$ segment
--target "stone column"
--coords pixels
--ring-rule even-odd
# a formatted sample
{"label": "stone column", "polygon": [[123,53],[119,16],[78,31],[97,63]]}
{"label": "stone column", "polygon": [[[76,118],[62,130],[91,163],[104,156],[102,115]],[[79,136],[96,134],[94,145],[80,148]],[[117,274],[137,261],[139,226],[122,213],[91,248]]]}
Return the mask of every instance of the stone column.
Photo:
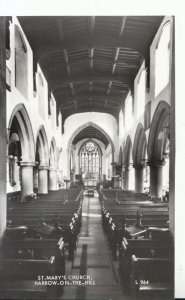
{"label": "stone column", "polygon": [[47,194],[48,192],[48,167],[46,166],[39,166],[38,175],[38,194]]}
{"label": "stone column", "polygon": [[58,190],[58,185],[57,174],[57,170],[52,168],[50,168],[49,171],[49,190],[52,191]]}
{"label": "stone column", "polygon": [[128,166],[125,170],[125,189],[128,190],[129,186],[129,170]]}
{"label": "stone column", "polygon": [[114,162],[111,163],[112,167],[112,176],[115,176],[116,174],[116,167]]}
{"label": "stone column", "polygon": [[159,166],[150,166],[150,192],[151,196],[153,196],[159,198],[162,196],[162,182],[163,184],[162,177],[162,165],[157,165]]}
{"label": "stone column", "polygon": [[35,166],[35,162],[22,162],[20,163],[21,171],[21,202],[24,199],[25,195],[35,192],[33,190],[33,167]]}
{"label": "stone column", "polygon": [[6,164],[7,150],[7,146],[6,113],[6,44],[5,46],[6,38],[6,17],[0,17],[0,101],[1,105],[0,112],[0,163],[0,198],[0,241],[6,226],[6,173]]}
{"label": "stone column", "polygon": [[144,191],[144,169],[142,165],[140,166],[134,166],[135,170],[135,191],[139,193],[145,192]]}
{"label": "stone column", "polygon": [[122,166],[121,175],[122,184],[122,188],[125,189],[125,166]]}

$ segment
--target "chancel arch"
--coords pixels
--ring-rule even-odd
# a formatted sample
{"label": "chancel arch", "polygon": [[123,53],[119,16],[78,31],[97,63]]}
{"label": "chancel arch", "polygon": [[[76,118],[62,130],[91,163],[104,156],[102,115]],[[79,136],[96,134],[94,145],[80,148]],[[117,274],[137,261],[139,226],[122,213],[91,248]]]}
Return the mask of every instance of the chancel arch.
{"label": "chancel arch", "polygon": [[114,162],[114,158],[115,148],[112,140],[108,134],[99,126],[96,124],[92,122],[88,122],[81,126],[74,132],[69,140],[68,145],[68,170],[70,170],[70,165],[71,153],[74,145],[79,141],[86,137],[87,138],[94,138],[99,140],[103,142],[106,148],[107,146],[107,149],[110,144],[111,150],[111,158],[112,162]]}

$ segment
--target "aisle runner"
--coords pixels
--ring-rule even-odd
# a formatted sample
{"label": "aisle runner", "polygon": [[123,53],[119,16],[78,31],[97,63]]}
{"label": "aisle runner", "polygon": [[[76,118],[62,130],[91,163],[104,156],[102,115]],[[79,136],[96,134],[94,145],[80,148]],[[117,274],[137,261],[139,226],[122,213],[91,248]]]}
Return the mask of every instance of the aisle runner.
{"label": "aisle runner", "polygon": [[105,240],[101,223],[101,210],[98,197],[89,198],[85,197],[83,202],[82,219],[82,226],[78,242],[78,244],[72,269],[72,275],[87,275],[81,279],[81,285],[75,286],[65,287],[64,296],[60,299],[93,300],[117,300],[124,299],[123,296],[121,287],[118,282],[118,279],[113,269],[107,245],[106,240]]}

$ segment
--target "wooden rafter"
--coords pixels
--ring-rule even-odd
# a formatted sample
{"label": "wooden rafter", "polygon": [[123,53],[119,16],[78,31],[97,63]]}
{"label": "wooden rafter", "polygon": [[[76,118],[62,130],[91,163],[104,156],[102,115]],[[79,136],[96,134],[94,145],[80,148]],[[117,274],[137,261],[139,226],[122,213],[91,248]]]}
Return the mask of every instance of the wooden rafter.
{"label": "wooden rafter", "polygon": [[92,92],[93,86],[93,82],[91,80],[89,83],[89,92]]}
{"label": "wooden rafter", "polygon": [[59,30],[59,36],[62,43],[64,42],[64,35],[62,23],[62,18],[61,17],[57,17],[57,23]]}
{"label": "wooden rafter", "polygon": [[124,30],[126,22],[127,17],[125,15],[123,18],[122,16],[121,24],[119,32],[119,36],[122,37]]}
{"label": "wooden rafter", "polygon": [[95,24],[95,16],[91,16],[89,18],[89,22],[90,34],[91,38],[94,34]]}
{"label": "wooden rafter", "polygon": [[151,43],[164,17],[134,17],[130,16],[126,17],[92,17],[88,16],[74,17],[59,17],[46,17],[42,18],[38,17],[19,17],[20,22],[23,29],[33,50],[36,62],[39,62],[50,88],[56,99],[58,107],[64,108],[64,118],[68,115],[82,111],[105,111],[113,114],[124,99],[127,93],[133,86],[133,81],[145,57],[146,67]]}
{"label": "wooden rafter", "polygon": [[59,86],[61,86],[61,82],[66,83],[70,82],[72,81],[74,83],[81,83],[85,81],[88,82],[95,82],[102,81],[100,82],[116,81],[120,82],[124,84],[129,87],[132,84],[134,77],[133,75],[121,74],[111,74],[107,72],[94,72],[94,71],[91,73],[83,72],[76,76],[71,75],[69,79],[69,77],[64,75],[59,78],[53,79],[50,80],[50,84],[53,90],[57,88]]}
{"label": "wooden rafter", "polygon": [[93,60],[94,52],[94,48],[90,48],[92,49],[88,49],[88,55],[89,61],[89,65],[91,72],[93,69]]}
{"label": "wooden rafter", "polygon": [[[109,100],[107,101],[118,103],[123,99],[124,95],[126,96],[128,92],[128,91],[124,93],[126,94],[114,95],[108,96],[93,92],[89,93],[84,93],[80,95],[75,95],[75,99],[78,101],[90,99],[90,98],[95,99],[96,97],[97,101],[104,103],[105,99]],[[62,101],[64,104],[75,101],[74,100],[74,97],[71,96],[71,97],[65,95],[61,95],[60,98],[64,98],[65,100],[66,101]]]}
{"label": "wooden rafter", "polygon": [[112,68],[112,72],[110,73],[114,74],[116,67],[116,65],[118,58],[120,50],[120,48],[116,48],[114,55],[113,63]]}

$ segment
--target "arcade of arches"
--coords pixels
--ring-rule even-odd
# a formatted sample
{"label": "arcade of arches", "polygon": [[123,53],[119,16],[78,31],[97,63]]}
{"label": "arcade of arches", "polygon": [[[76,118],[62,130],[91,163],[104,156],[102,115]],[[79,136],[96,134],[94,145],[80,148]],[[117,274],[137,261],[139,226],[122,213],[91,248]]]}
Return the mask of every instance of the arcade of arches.
{"label": "arcade of arches", "polygon": [[[0,206],[0,235],[2,239],[6,231],[8,218],[8,206],[12,203],[25,203],[30,196],[35,201],[64,190],[83,189],[97,189],[101,196],[101,191],[116,191],[116,198],[120,192],[128,192],[147,196],[148,201],[168,207],[169,213],[168,226],[173,240],[174,228],[174,172],[175,168],[174,105],[175,98],[174,85],[174,18],[165,16],[139,17],[84,17],[0,17],[0,98],[1,102],[0,133],[0,189],[1,193]],[[90,222],[88,226],[96,226]]]}

